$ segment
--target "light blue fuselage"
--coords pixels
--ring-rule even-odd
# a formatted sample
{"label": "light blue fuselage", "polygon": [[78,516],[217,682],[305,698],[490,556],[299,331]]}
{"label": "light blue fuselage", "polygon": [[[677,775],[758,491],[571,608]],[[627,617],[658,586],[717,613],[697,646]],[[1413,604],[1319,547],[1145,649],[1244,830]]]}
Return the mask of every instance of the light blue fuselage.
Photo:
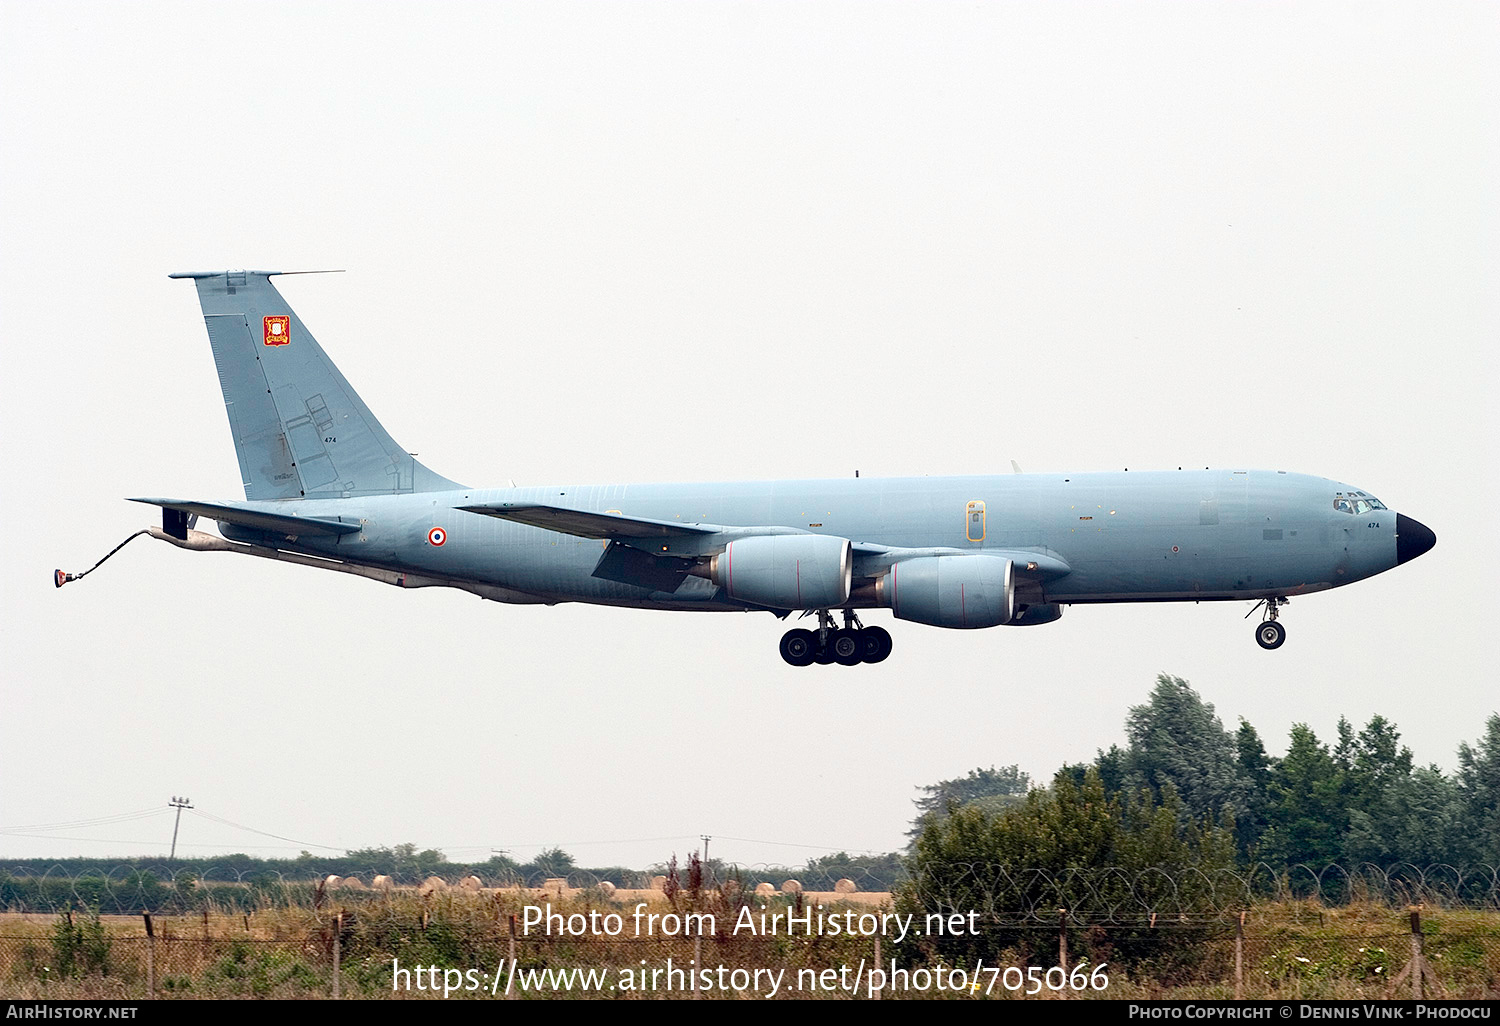
{"label": "light blue fuselage", "polygon": [[[686,524],[779,525],[885,547],[1023,551],[1062,561],[1068,571],[1032,585],[1028,601],[1053,603],[1250,599],[1311,593],[1364,579],[1397,565],[1397,514],[1381,507],[1358,514],[1335,509],[1335,495],[1355,494],[1355,488],[1326,479],[1277,471],[1188,470],[941,478],[851,479],[724,483],[531,487],[243,504],[275,511],[294,505],[302,515],[362,523],[360,532],[324,538],[274,539],[275,546],[426,577],[488,585],[515,592],[514,601],[573,601],[670,609],[745,610],[704,577],[689,577],[675,593],[656,592],[591,576],[606,543],[458,510],[458,506],[505,502],[543,504]],[[260,533],[224,522],[220,530],[231,539],[269,544]],[[856,590],[845,607],[875,606],[872,592]],[[432,528],[443,530],[441,546],[428,541]],[[863,577],[857,554],[853,578]]]}

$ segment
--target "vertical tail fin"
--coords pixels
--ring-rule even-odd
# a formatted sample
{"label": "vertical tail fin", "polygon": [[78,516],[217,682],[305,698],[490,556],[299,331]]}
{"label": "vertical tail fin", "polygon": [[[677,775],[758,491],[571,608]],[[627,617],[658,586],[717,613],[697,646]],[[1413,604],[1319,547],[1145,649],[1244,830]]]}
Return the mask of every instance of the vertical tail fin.
{"label": "vertical tail fin", "polygon": [[194,279],[203,312],[229,418],[247,499],[325,498],[449,490],[463,487],[425,468],[391,438],[268,279],[278,271],[177,272],[169,277]]}

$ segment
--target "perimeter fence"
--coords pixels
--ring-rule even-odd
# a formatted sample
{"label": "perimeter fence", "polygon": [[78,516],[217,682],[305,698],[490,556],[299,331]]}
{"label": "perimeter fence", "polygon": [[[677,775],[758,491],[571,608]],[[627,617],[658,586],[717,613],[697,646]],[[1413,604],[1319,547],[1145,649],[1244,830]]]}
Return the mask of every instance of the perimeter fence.
{"label": "perimeter fence", "polygon": [[1355,904],[1500,910],[1500,866],[1376,864],[1276,867],[1263,863],[1233,870],[1080,867],[1052,870],[977,861],[928,863],[899,877],[849,870],[839,875],[760,864],[719,864],[695,881],[687,874],[572,871],[565,875],[376,873],[300,878],[263,870],[187,869],[165,865],[122,864],[111,869],[71,874],[58,867],[46,870],[0,866],[0,912],[47,914],[89,909],[101,914],[247,912],[279,907],[319,907],[330,901],[359,904],[388,894],[513,891],[571,894],[585,892],[606,899],[616,892],[681,892],[727,888],[761,896],[796,892],[833,893],[840,900],[878,903],[895,894],[923,910],[977,910],[992,924],[1052,923],[1063,908],[1076,926],[1138,924],[1170,917],[1226,919],[1256,904],[1335,906]]}
{"label": "perimeter fence", "polygon": [[1500,997],[1500,878],[1495,867],[1408,866],[1207,872],[1091,868],[1051,872],[974,862],[928,866],[890,891],[835,890],[836,880],[785,880],[766,894],[767,867],[733,867],[708,880],[621,880],[667,886],[630,888],[587,874],[523,881],[395,880],[380,889],[343,889],[332,881],[215,880],[208,873],[144,881],[141,867],[102,876],[0,875],[0,997],[559,997],[1098,997]]}

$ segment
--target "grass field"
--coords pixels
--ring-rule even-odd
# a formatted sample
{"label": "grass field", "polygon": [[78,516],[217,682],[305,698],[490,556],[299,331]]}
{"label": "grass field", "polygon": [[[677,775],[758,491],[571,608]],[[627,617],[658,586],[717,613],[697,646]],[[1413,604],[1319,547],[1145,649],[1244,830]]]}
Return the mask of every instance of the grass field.
{"label": "grass field", "polygon": [[[929,939],[881,937],[865,935],[771,935],[732,929],[740,916],[820,913],[853,922],[888,909],[866,895],[821,894],[763,899],[707,892],[671,903],[659,892],[500,891],[331,895],[319,904],[273,904],[247,912],[213,909],[191,916],[153,917],[151,939],[140,916],[0,914],[0,997],[29,999],[140,999],[150,991],[157,998],[330,998],[334,991],[335,961],[341,997],[443,998],[498,998],[507,980],[513,997],[691,997],[692,972],[712,971],[696,981],[705,998],[770,996],[772,974],[781,974],[775,997],[869,997],[1018,998],[1035,986],[1037,998],[1080,997],[1194,999],[1235,997],[1236,941],[1233,919],[1091,927],[1067,930],[1070,978],[1059,971],[1061,931],[1041,924],[979,923],[982,937],[994,943],[983,964],[947,964]],[[1329,908],[1314,904],[1280,903],[1248,908],[1239,954],[1245,998],[1361,999],[1410,998],[1410,982],[1394,983],[1411,958],[1410,912],[1372,905]],[[1424,995],[1475,999],[1500,997],[1500,911],[1422,909],[1421,938],[1430,971]],[[594,912],[595,928],[564,936],[526,932],[526,907],[547,905],[579,926]],[[715,930],[702,937],[682,935],[681,920],[694,913],[713,916]],[[436,969],[393,989],[394,969]],[[640,936],[635,913],[641,902],[656,928]],[[912,975],[876,983],[873,967],[894,968]],[[615,935],[605,933],[610,913],[620,918]]]}

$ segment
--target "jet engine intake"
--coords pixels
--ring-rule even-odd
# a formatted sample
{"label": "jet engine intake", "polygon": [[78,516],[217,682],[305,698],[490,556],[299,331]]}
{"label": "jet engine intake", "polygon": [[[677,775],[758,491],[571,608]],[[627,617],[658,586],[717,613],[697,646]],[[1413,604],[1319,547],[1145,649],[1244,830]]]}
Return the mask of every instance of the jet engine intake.
{"label": "jet engine intake", "polygon": [[1015,613],[1015,581],[1013,563],[1009,559],[980,555],[920,557],[896,562],[878,584],[877,593],[881,604],[890,607],[897,618],[948,628],[983,628],[1009,623]]}
{"label": "jet engine intake", "polygon": [[712,558],[711,580],[735,599],[760,606],[789,610],[824,609],[841,605],[850,595],[852,570],[852,543],[847,539],[829,536],[800,534],[754,536],[738,539],[730,543],[724,552]]}

